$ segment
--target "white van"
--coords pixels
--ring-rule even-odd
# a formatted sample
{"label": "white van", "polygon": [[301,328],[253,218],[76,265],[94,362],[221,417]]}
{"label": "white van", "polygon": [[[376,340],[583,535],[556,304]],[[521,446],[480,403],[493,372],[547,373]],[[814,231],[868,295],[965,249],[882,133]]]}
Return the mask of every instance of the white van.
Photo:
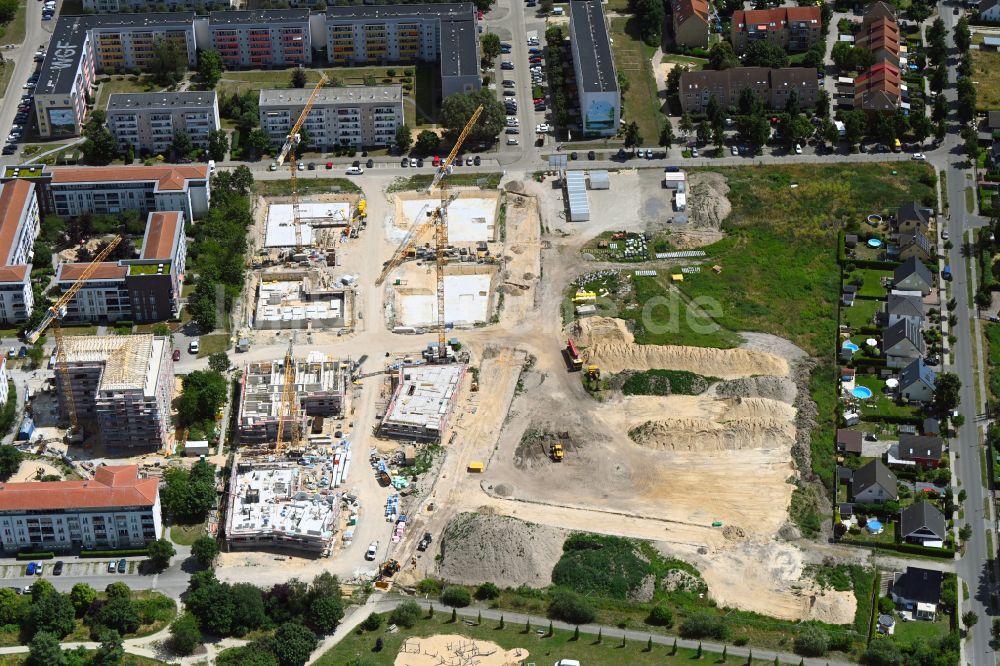
{"label": "white van", "polygon": [[562,659],[556,662],[554,666],[580,666],[580,661],[573,659]]}
{"label": "white van", "polygon": [[[552,9],[552,14],[556,16],[560,16],[564,15],[564,9],[561,7],[556,7]],[[571,666],[573,665],[569,665],[567,666]]]}
{"label": "white van", "polygon": [[346,175],[362,175],[365,171],[359,166],[351,166],[345,171]]}
{"label": "white van", "polygon": [[208,164],[209,172],[212,173],[216,170],[216,165],[215,160],[208,160]]}

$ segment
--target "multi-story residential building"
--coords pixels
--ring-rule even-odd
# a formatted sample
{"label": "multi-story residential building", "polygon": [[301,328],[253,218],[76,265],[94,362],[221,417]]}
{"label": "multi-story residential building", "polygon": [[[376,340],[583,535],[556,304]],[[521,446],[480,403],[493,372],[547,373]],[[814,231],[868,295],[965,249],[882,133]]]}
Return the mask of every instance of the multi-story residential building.
{"label": "multi-story residential building", "polygon": [[221,128],[217,96],[215,91],[207,92],[122,93],[110,95],[107,108],[107,126],[120,145],[130,144],[137,153],[142,152],[161,154],[169,150],[177,131],[187,131],[195,148],[207,148],[209,133]]}
{"label": "multi-story residential building", "polygon": [[480,89],[478,29],[474,4],[465,3],[378,5],[348,5],[328,7],[326,13],[327,58],[333,65],[429,62],[438,61],[440,68],[442,97]]}
{"label": "multi-story residential building", "polygon": [[675,44],[691,48],[708,48],[709,32],[709,9],[707,0],[672,0],[671,5],[672,16],[671,17]]}
{"label": "multi-story residential building", "polygon": [[865,111],[870,117],[880,113],[893,113],[905,104],[906,87],[901,78],[900,65],[900,35],[894,8],[888,4],[879,0],[868,5],[865,9],[861,28],[856,38],[856,45],[873,53],[876,58],[875,64],[854,81],[854,108]]}
{"label": "multi-story residential building", "polygon": [[173,40],[187,56],[188,65],[193,68],[197,61],[193,12],[122,15],[62,16],[56,23],[47,53],[41,67],[35,91],[35,110],[39,134],[44,138],[79,135],[86,120],[88,95],[93,92],[96,72],[112,72],[148,68],[153,56],[155,44],[162,40]]}
{"label": "multi-story residential building", "polygon": [[[320,90],[304,123],[310,138],[311,145],[326,150],[342,146],[366,147],[387,146],[394,142],[396,130],[404,121],[402,88],[398,85],[325,88]],[[268,133],[273,144],[282,145],[310,97],[311,91],[306,89],[260,90],[259,107],[261,129]]]}
{"label": "multi-story residential building", "polygon": [[[55,373],[61,413],[66,414],[65,394],[70,390],[78,421],[84,424],[84,428],[97,434],[106,448],[113,449],[172,450],[169,434],[174,378],[169,339],[150,335],[124,336],[65,336],[62,343],[68,366],[68,373]],[[70,386],[64,387],[67,376]]]}
{"label": "multi-story residential building", "polygon": [[161,7],[170,12],[181,11],[208,11],[230,9],[233,5],[233,0],[83,0],[83,11],[99,14],[146,13],[150,11],[152,7]]}
{"label": "multi-story residential building", "polygon": [[885,17],[881,17],[865,22],[855,37],[855,46],[868,50],[875,56],[876,63],[884,60],[897,67],[900,65],[900,35],[898,25],[894,19]]}
{"label": "multi-story residential building", "polygon": [[731,25],[731,41],[737,53],[742,53],[750,42],[762,40],[771,42],[791,52],[805,51],[822,38],[822,29],[821,8],[816,6],[784,7],[760,10],[738,10],[733,13]]}
{"label": "multi-story residential building", "polygon": [[93,479],[68,481],[7,483],[0,484],[0,545],[6,554],[21,551],[68,551],[76,549],[104,549],[139,548],[162,537],[161,512],[157,478],[140,478],[137,465],[97,467]]}
{"label": "multi-story residential building", "polygon": [[899,109],[903,99],[904,85],[902,81],[899,68],[886,61],[882,61],[873,66],[855,80],[854,108],[862,110],[871,115],[879,113],[892,113]]}
{"label": "multi-story residential building", "polygon": [[723,108],[737,104],[741,93],[746,88],[757,93],[768,107],[775,109],[784,109],[792,93],[796,94],[801,107],[811,106],[815,103],[819,88],[815,68],[792,68],[772,69],[760,67],[741,67],[720,71],[709,70],[684,72],[681,76],[679,92],[683,113],[704,111],[713,96]]}
{"label": "multi-story residential building", "polygon": [[39,206],[35,194],[35,184],[27,180],[16,179],[0,184],[0,323],[15,324],[25,321],[33,308],[33,294],[30,281],[34,243],[40,228]]}
{"label": "multi-story residential building", "polygon": [[[181,291],[186,262],[186,237],[184,233],[184,216],[180,211],[149,213],[140,258],[101,263],[68,305],[64,319],[72,321],[114,321],[126,319],[141,323],[167,320],[179,316],[181,304]],[[65,263],[60,266],[55,280],[61,291],[65,291],[81,278],[89,263]]]}
{"label": "multi-story residential building", "polygon": [[313,63],[309,11],[304,9],[286,9],[282,10],[242,10],[213,12],[208,19],[209,46],[218,52],[228,68],[252,68],[283,67]]}
{"label": "multi-story residential building", "polygon": [[581,114],[581,130],[584,137],[612,136],[618,132],[621,111],[620,92],[611,50],[610,39],[602,5],[599,0],[575,0],[569,4],[571,45],[578,96]]}

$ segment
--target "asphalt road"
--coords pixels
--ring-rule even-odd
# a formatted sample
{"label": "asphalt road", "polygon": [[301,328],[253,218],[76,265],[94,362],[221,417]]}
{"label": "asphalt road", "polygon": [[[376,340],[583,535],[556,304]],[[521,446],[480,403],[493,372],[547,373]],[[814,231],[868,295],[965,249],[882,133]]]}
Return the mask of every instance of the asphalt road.
{"label": "asphalt road", "polygon": [[[22,87],[38,64],[33,61],[34,53],[40,45],[48,43],[56,20],[41,22],[42,3],[37,0],[27,0],[25,39],[21,44],[12,49],[3,49],[2,54],[5,59],[14,61],[15,65],[13,74],[0,106],[0,139],[5,139],[11,128],[21,96],[26,92]],[[5,156],[5,164],[18,163],[10,159],[13,156]]]}

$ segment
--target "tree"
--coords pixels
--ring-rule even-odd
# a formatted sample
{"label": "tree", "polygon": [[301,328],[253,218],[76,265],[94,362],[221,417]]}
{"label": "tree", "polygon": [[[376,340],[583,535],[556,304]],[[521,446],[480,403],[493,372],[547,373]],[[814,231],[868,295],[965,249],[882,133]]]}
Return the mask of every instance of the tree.
{"label": "tree", "polygon": [[961,618],[963,626],[965,627],[967,631],[977,624],[978,620],[978,615],[973,611],[971,610],[964,613]]}
{"label": "tree", "polygon": [[645,623],[657,626],[671,627],[673,623],[673,617],[670,608],[665,604],[658,604],[651,609]]}
{"label": "tree", "polygon": [[724,146],[725,140],[725,134],[723,129],[720,125],[713,128],[713,133],[712,140],[713,144],[720,153],[720,155]]}
{"label": "tree", "polygon": [[762,148],[766,143],[770,135],[770,128],[766,118],[760,115],[753,115],[750,119],[746,129],[746,136],[749,141],[751,150],[753,155],[759,154]]}
{"label": "tree", "polygon": [[971,163],[975,164],[978,158],[979,150],[979,143],[977,131],[973,126],[967,126],[962,129],[963,148],[967,156]]}
{"label": "tree", "polygon": [[171,147],[177,158],[182,158],[187,156],[192,152],[194,147],[190,134],[184,130],[175,130]]}
{"label": "tree", "polygon": [[176,550],[171,542],[164,537],[150,543],[147,547],[147,553],[149,558],[157,568],[162,569],[166,568],[169,564],[170,558],[176,554]]}
{"label": "tree", "polygon": [[501,41],[499,37],[496,33],[486,33],[481,38],[480,43],[483,60],[491,67],[495,60],[500,54],[502,49],[501,45]]}
{"label": "tree", "polygon": [[229,587],[229,597],[233,606],[233,613],[231,627],[233,635],[242,636],[263,626],[268,622],[262,591],[251,583],[236,583]]}
{"label": "tree", "polygon": [[[683,113],[678,127],[686,139],[694,129],[695,127],[692,117],[689,113]],[[714,95],[709,101],[710,105],[714,99]]]}
{"label": "tree", "polygon": [[216,412],[225,402],[229,390],[225,378],[217,372],[211,371],[194,371],[185,376],[182,384],[183,391],[178,403],[178,415],[182,423],[186,424],[197,423],[213,418]]}
{"label": "tree", "polygon": [[927,51],[929,60],[936,66],[944,65],[947,57],[946,30],[942,17],[938,17],[927,29],[926,33],[928,44]]}
{"label": "tree", "polygon": [[379,613],[373,612],[362,622],[361,627],[364,631],[372,632],[378,630],[382,623],[382,617]]}
{"label": "tree", "polygon": [[220,351],[214,353],[209,356],[209,369],[218,373],[222,373],[228,370],[230,366],[230,360],[225,351]]}
{"label": "tree", "polygon": [[108,601],[102,605],[97,615],[97,619],[102,626],[113,629],[122,634],[134,633],[141,624],[141,619],[135,606],[130,599],[116,598]]}
{"label": "tree", "polygon": [[419,621],[421,614],[421,608],[416,602],[410,601],[405,601],[392,610],[389,616],[389,623],[394,624],[406,628],[411,628]]}
{"label": "tree", "polygon": [[123,599],[127,600],[131,598],[131,591],[126,583],[119,581],[108,585],[105,590],[105,595],[108,600]]}
{"label": "tree", "polygon": [[116,158],[119,152],[119,146],[116,140],[109,130],[100,123],[95,122],[84,129],[85,140],[81,146],[81,151],[88,164],[97,165],[107,165]]}
{"label": "tree", "polygon": [[400,153],[406,153],[412,145],[412,130],[406,125],[404,124],[397,127],[395,134],[395,145]]}
{"label": "tree", "polygon": [[18,470],[23,458],[22,453],[15,447],[11,445],[0,445],[0,481],[6,481]]}
{"label": "tree", "polygon": [[830,94],[825,89],[821,89],[818,94],[814,109],[815,114],[819,117],[825,119],[829,119],[830,115]]}
{"label": "tree", "polygon": [[814,127],[805,116],[798,115],[790,120],[788,124],[789,139],[791,143],[798,144],[804,143],[814,132]]}
{"label": "tree", "polygon": [[14,18],[18,9],[18,4],[17,0],[0,0],[0,23],[10,23]]}
{"label": "tree", "polygon": [[254,185],[254,179],[251,170],[245,165],[241,165],[232,170],[220,171],[212,175],[212,195],[215,202],[219,202],[219,197],[248,197]]}
{"label": "tree", "polygon": [[634,12],[639,26],[641,39],[649,46],[660,46],[662,35],[662,28],[665,17],[665,10],[664,3],[660,0],[634,0]]}
{"label": "tree", "polygon": [[842,122],[845,124],[845,138],[849,144],[853,146],[858,144],[863,139],[867,121],[864,112],[860,110],[854,110],[841,113]]}
{"label": "tree", "polygon": [[271,650],[277,658],[280,666],[303,666],[308,660],[311,653],[317,644],[316,636],[311,630],[299,623],[291,622],[280,625],[270,642]]}
{"label": "tree", "polygon": [[214,89],[221,77],[224,67],[224,63],[219,53],[213,49],[199,51],[198,56],[198,74],[202,85],[209,89]]}
{"label": "tree", "polygon": [[634,149],[640,146],[643,142],[643,137],[641,136],[639,128],[636,122],[632,121],[625,126],[624,131],[624,144],[625,148],[630,148]]}
{"label": "tree", "polygon": [[485,582],[478,587],[475,593],[475,598],[479,600],[490,600],[499,598],[501,591],[493,582]]}
{"label": "tree", "polygon": [[[54,634],[57,638],[61,638],[69,634],[75,626],[75,609],[67,596],[54,591],[43,592],[40,597],[34,598],[26,615],[25,627],[30,635],[39,632],[46,632]],[[33,585],[38,587],[38,581]]]}
{"label": "tree", "polygon": [[794,647],[796,653],[804,656],[819,657],[825,654],[829,647],[829,636],[826,631],[815,625],[807,625],[795,636]]}
{"label": "tree", "polygon": [[973,531],[971,525],[965,524],[960,528],[959,533],[959,537],[961,541],[969,541],[973,535]]}
{"label": "tree", "polygon": [[305,88],[307,81],[306,71],[300,66],[292,70],[290,81],[291,87],[300,89]]}
{"label": "tree", "polygon": [[22,613],[26,605],[26,600],[10,588],[2,588],[0,591],[0,625],[12,624],[16,624],[20,623]]}
{"label": "tree", "polygon": [[451,137],[456,138],[465,126],[478,106],[482,105],[484,109],[477,122],[470,132],[467,142],[491,142],[499,135],[505,124],[505,108],[489,89],[482,89],[477,91],[449,95],[442,103],[440,117],[441,124],[445,127]]}
{"label": "tree", "polygon": [[[821,72],[824,70],[825,52],[825,46],[822,41],[818,41],[811,46],[805,54],[801,62],[803,67],[814,68]],[[826,21],[823,25],[826,26]]]}
{"label": "tree", "polygon": [[556,619],[575,624],[586,624],[592,622],[595,617],[595,611],[588,601],[579,594],[566,590],[558,590],[553,594],[547,613],[549,618]]}
{"label": "tree", "polygon": [[215,329],[217,321],[216,295],[218,283],[208,275],[201,275],[198,279],[194,292],[190,298],[187,306],[192,318],[203,332],[209,332]]}
{"label": "tree", "polygon": [[968,51],[971,43],[971,36],[969,28],[969,23],[967,17],[963,15],[956,23],[953,34],[955,44],[958,49],[963,52]]}
{"label": "tree", "polygon": [[668,118],[664,122],[661,128],[658,144],[669,151],[673,144],[675,139],[671,122]]}
{"label": "tree", "polygon": [[911,134],[916,141],[922,144],[930,135],[933,128],[930,120],[922,111],[918,113],[911,113],[909,121]]}
{"label": "tree", "polygon": [[755,66],[773,68],[783,68],[788,66],[788,55],[782,47],[773,42],[761,40],[756,40],[749,43],[745,51],[744,58],[744,65],[749,66]]}
{"label": "tree", "polygon": [[211,131],[208,135],[207,148],[208,154],[210,158],[216,161],[221,161],[225,160],[226,155],[229,150],[229,143],[227,131],[220,129]]}
{"label": "tree", "polygon": [[903,666],[904,662],[903,657],[898,648],[895,642],[888,640],[872,640],[869,644],[867,651],[865,653],[863,662],[869,666]]}
{"label": "tree", "polygon": [[323,635],[333,634],[345,614],[341,598],[332,596],[323,596],[313,600],[310,606],[309,619],[310,625],[314,630]]}
{"label": "tree", "polygon": [[458,586],[450,586],[445,588],[441,595],[441,601],[446,605],[454,607],[467,607],[471,602],[471,596],[466,588]]}
{"label": "tree", "polygon": [[741,63],[732,46],[728,41],[723,40],[714,44],[709,51],[709,61],[708,68],[715,70],[722,70],[739,67]]}
{"label": "tree", "polygon": [[728,637],[728,628],[724,618],[700,611],[691,614],[680,624],[680,636],[687,638],[713,638],[721,641]]}
{"label": "tree", "polygon": [[430,155],[436,152],[440,144],[440,138],[435,132],[428,130],[423,130],[418,135],[416,140],[415,149],[417,153],[425,156]]}
{"label": "tree", "polygon": [[57,666],[63,663],[63,654],[59,641],[59,637],[52,633],[45,631],[38,631],[29,644],[29,653],[28,664],[31,666]]}
{"label": "tree", "polygon": [[191,655],[202,640],[202,635],[199,627],[197,618],[189,612],[184,612],[170,625],[170,643],[174,651],[181,655]]}
{"label": "tree", "polygon": [[271,140],[269,134],[258,128],[250,132],[247,138],[247,147],[251,152],[253,156],[258,157],[266,153],[271,147]]}
{"label": "tree", "polygon": [[942,417],[946,416],[959,405],[960,398],[961,380],[956,373],[945,372],[938,374],[935,384],[934,404],[938,414]]}
{"label": "tree", "polygon": [[839,131],[833,121],[826,117],[819,126],[818,133],[821,138],[832,146],[836,146],[840,137]]}
{"label": "tree", "polygon": [[198,538],[192,545],[191,552],[200,565],[207,567],[211,566],[218,554],[220,549],[216,540],[212,537],[206,535]]}
{"label": "tree", "polygon": [[112,630],[108,630],[101,633],[99,637],[100,644],[94,655],[91,663],[94,666],[118,666],[122,661],[125,653],[121,636],[118,631]]}
{"label": "tree", "polygon": [[179,82],[183,77],[187,64],[187,57],[186,50],[182,51],[177,42],[172,39],[158,39],[154,44],[149,67],[155,81],[162,86],[172,86]]}

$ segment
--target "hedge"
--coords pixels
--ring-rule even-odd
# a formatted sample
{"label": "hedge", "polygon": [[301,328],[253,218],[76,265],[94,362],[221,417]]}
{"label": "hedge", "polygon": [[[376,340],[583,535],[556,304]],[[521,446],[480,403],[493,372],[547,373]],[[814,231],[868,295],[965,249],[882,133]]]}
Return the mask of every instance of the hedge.
{"label": "hedge", "polygon": [[27,561],[34,560],[45,560],[52,559],[56,556],[54,552],[18,552],[16,556],[17,560]]}
{"label": "hedge", "polygon": [[864,417],[864,421],[874,422],[878,422],[909,425],[920,425],[924,422],[922,417],[898,416],[875,414],[866,415]]}
{"label": "hedge", "polygon": [[880,543],[872,543],[850,539],[840,539],[839,543],[847,545],[890,550],[903,553],[914,554],[943,559],[953,559],[955,554],[955,550],[948,548],[931,548],[915,544],[905,543],[892,544]]}
{"label": "hedge", "polygon": [[144,548],[142,549],[128,549],[106,550],[81,550],[80,557],[89,558],[119,557],[142,556],[148,555],[148,550]]}

